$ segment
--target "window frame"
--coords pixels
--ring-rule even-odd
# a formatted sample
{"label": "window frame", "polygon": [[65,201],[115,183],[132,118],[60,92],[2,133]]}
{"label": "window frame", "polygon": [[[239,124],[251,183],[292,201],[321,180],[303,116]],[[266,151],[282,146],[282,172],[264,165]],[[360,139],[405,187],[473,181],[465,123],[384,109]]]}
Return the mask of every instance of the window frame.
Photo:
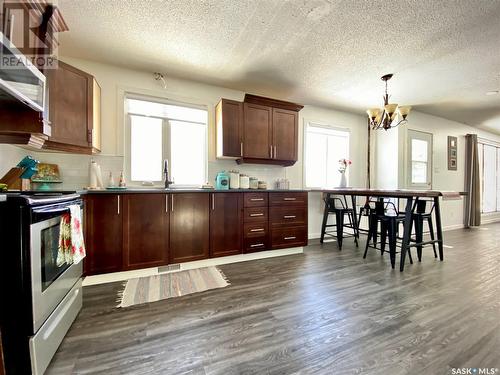
{"label": "window frame", "polygon": [[[500,213],[499,196],[499,187],[500,183],[499,179],[500,173],[499,174],[500,160],[500,143],[486,139],[478,138],[478,155],[480,171],[480,184],[481,196],[480,209],[481,215],[496,215]],[[496,153],[495,174],[495,190],[496,194],[495,198],[496,206],[496,211],[491,211],[485,212],[483,207],[484,203],[484,186],[485,188],[484,179],[484,150],[485,146],[491,147],[495,148]]]}
{"label": "window frame", "polygon": [[[408,129],[406,137],[406,184],[407,188],[416,189],[432,189],[433,179],[433,133],[412,129]],[[412,168],[412,139],[428,142],[429,146],[427,152],[428,159],[427,160],[427,181],[424,183],[413,183],[412,178],[413,171]]]}
{"label": "window frame", "polygon": [[[351,130],[350,128],[333,125],[316,121],[310,121],[304,120],[303,133],[303,147],[302,151],[303,155],[303,184],[304,188],[312,189],[315,188],[327,188],[325,187],[315,187],[307,185],[307,146],[308,130],[310,127],[325,128],[325,129],[347,133],[347,138],[348,140],[347,145],[348,155],[344,158],[351,160],[350,156],[351,152]],[[346,176],[347,184],[349,185],[350,176],[349,173],[349,167],[346,172]]]}
{"label": "window frame", "polygon": [[[204,169],[205,183],[208,178],[209,146],[209,117],[210,113],[207,106],[189,103],[174,101],[163,98],[159,98],[150,96],[127,93],[123,96],[125,134],[124,159],[125,164],[124,168],[127,183],[131,186],[137,186],[164,187],[164,179],[157,181],[138,181],[132,180],[131,169],[131,116],[139,116],[153,118],[157,118],[162,120],[162,161],[166,159],[169,163],[169,167],[170,179],[176,176],[172,176],[171,149],[171,128],[170,121],[174,121],[199,124],[205,126],[205,140],[204,144],[205,152]],[[149,116],[128,112],[126,103],[128,99],[132,99],[183,107],[203,110],[207,112],[207,119],[206,123],[191,121],[187,121],[156,116]],[[180,184],[174,182],[171,187],[183,188],[198,187],[201,185],[185,184]]]}

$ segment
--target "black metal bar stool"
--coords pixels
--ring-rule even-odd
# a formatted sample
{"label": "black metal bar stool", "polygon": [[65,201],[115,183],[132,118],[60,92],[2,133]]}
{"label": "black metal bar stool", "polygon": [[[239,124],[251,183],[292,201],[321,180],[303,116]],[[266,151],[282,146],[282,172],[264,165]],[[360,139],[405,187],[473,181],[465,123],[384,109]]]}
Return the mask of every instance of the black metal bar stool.
{"label": "black metal bar stool", "polygon": [[[370,246],[370,240],[374,239],[373,248],[381,250],[381,255],[384,255],[386,242],[388,236],[389,242],[389,251],[391,263],[391,268],[395,268],[396,251],[398,238],[398,226],[405,221],[404,215],[400,214],[396,206],[393,202],[384,202],[383,200],[374,201],[375,207],[370,214],[369,221],[369,230],[363,258],[366,258],[368,250]],[[381,229],[381,241],[380,248],[377,248],[375,239],[378,231],[378,223],[380,223]],[[410,263],[413,263],[410,251],[408,252]]]}
{"label": "black metal bar stool", "polygon": [[[343,200],[338,197],[331,197],[328,193],[324,199],[325,205],[321,231],[320,243],[323,243],[325,235],[336,238],[339,248],[341,251],[344,238],[353,237],[357,248],[359,235],[355,207],[349,207],[345,195]],[[330,213],[335,215],[335,224],[327,224]],[[351,228],[353,232],[352,234],[344,234],[344,228]],[[326,230],[332,226],[336,229],[335,234]],[[346,215],[349,223],[345,223],[345,217]]]}
{"label": "black metal bar stool", "polygon": [[431,209],[427,212],[426,210],[428,201],[424,200],[417,200],[415,204],[416,204],[416,211],[412,215],[412,224],[415,228],[415,239],[411,241],[416,242],[417,246],[417,254],[419,262],[421,262],[422,254],[423,244],[424,221],[426,221],[429,228],[429,232],[432,243],[435,258],[438,258],[435,243],[434,228],[432,219],[432,215],[434,208],[434,204],[431,205]]}

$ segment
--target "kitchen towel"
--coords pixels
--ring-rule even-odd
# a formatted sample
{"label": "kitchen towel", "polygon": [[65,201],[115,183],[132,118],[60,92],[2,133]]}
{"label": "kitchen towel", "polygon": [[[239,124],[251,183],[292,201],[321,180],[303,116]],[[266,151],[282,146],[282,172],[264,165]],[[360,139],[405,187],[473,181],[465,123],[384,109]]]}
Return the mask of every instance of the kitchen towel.
{"label": "kitchen towel", "polygon": [[70,205],[70,214],[63,214],[61,218],[60,227],[59,243],[57,261],[57,266],[61,267],[64,263],[71,264],[77,264],[85,257],[86,253],[81,222],[81,213],[79,205]]}

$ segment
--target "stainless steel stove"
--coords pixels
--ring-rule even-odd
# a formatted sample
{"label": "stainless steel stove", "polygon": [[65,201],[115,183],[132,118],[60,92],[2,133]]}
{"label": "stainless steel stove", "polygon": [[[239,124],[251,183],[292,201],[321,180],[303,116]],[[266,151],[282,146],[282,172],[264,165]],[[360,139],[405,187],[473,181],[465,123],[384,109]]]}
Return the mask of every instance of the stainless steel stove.
{"label": "stainless steel stove", "polygon": [[81,282],[82,264],[57,264],[57,258],[59,239],[59,229],[62,215],[69,212],[69,205],[84,206],[80,197],[76,192],[43,192],[32,191],[28,192],[9,192],[0,194],[0,230],[3,248],[0,254],[0,296],[2,303],[0,317],[5,363],[8,374],[43,374],[51,359],[81,308],[82,302]]}

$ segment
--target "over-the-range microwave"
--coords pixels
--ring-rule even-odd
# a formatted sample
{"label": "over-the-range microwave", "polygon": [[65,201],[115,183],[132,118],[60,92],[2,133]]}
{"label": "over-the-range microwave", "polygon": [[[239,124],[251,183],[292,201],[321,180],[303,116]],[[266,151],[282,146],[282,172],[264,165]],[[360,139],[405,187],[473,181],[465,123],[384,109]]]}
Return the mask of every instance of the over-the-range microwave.
{"label": "over-the-range microwave", "polygon": [[6,106],[14,102],[21,102],[39,112],[43,112],[45,107],[45,93],[46,77],[32,63],[30,59],[22,54],[1,31],[0,34],[0,106]]}

